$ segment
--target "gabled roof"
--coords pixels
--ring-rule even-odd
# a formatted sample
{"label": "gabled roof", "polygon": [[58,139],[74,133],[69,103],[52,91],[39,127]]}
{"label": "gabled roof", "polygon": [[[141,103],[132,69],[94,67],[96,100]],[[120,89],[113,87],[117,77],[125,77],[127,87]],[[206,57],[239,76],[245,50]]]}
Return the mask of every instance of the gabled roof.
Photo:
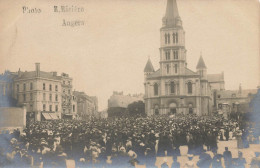
{"label": "gabled roof", "polygon": [[239,93],[239,90],[226,90],[218,91],[217,94],[220,95],[220,98],[245,98],[253,94],[256,94],[257,93],[257,89],[245,89],[244,91],[243,89],[241,93]]}
{"label": "gabled roof", "polygon": [[144,72],[154,72],[154,69],[152,64],[150,58],[149,58],[146,65],[144,69]]}
{"label": "gabled roof", "polygon": [[224,82],[224,75],[222,74],[208,74],[207,76],[208,82]]}
{"label": "gabled roof", "polygon": [[207,68],[201,55],[198,62],[198,63],[196,67],[198,69],[206,69]]}
{"label": "gabled roof", "polygon": [[160,69],[159,69],[153,73],[148,75],[147,77],[149,78],[154,77],[160,77],[161,75]]}
{"label": "gabled roof", "polygon": [[198,75],[198,74],[191,70],[187,68],[185,70],[185,75]]}

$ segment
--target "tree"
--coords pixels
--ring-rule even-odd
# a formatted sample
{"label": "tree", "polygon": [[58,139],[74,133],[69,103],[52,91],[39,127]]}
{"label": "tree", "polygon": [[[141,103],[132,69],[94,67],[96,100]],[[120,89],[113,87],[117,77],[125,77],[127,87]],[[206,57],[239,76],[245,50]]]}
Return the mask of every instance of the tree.
{"label": "tree", "polygon": [[145,113],[145,103],[144,105],[143,101],[137,101],[139,102],[134,102],[128,105],[127,109],[129,117],[130,116],[136,116],[138,115],[143,116],[147,115]]}
{"label": "tree", "polygon": [[120,107],[112,107],[108,108],[107,114],[108,112],[108,117],[121,117],[127,115],[126,110],[126,108]]}

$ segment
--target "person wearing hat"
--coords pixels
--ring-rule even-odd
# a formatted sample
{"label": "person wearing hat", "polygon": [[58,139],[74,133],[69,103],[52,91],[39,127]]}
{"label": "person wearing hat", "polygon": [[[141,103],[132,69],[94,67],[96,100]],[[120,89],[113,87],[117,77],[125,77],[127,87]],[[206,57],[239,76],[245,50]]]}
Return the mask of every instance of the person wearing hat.
{"label": "person wearing hat", "polygon": [[171,168],[180,168],[180,164],[177,160],[177,156],[174,156],[173,158],[173,162]]}
{"label": "person wearing hat", "polygon": [[225,147],[225,152],[224,150],[223,156],[224,160],[225,168],[229,168],[232,167],[232,154],[228,149],[228,147]]}

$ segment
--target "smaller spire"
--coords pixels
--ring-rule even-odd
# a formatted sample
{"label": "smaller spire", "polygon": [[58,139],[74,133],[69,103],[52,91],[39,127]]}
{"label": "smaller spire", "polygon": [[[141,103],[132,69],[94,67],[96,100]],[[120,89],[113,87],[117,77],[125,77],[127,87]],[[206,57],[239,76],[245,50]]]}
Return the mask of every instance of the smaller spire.
{"label": "smaller spire", "polygon": [[154,72],[154,69],[150,59],[150,55],[147,62],[147,63],[144,69],[144,72]]}
{"label": "smaller spire", "polygon": [[198,69],[206,69],[207,68],[204,62],[202,55],[201,55],[199,59],[198,63],[196,67]]}

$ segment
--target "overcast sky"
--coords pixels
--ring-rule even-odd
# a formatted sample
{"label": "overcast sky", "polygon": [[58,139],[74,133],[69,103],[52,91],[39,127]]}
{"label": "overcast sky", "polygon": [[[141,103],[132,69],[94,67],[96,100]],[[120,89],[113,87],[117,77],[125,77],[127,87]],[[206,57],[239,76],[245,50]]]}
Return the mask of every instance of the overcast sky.
{"label": "overcast sky", "polygon": [[[159,32],[166,7],[166,0],[74,0],[37,0],[12,0],[6,1],[0,0],[0,70],[1,74],[6,69],[13,71],[18,71],[18,69],[30,71],[35,69],[35,62],[41,62],[41,70],[62,72],[68,73],[73,79],[74,90],[84,91],[89,95],[98,97],[100,110],[107,108],[107,101],[113,91],[124,91],[125,94],[144,93],[144,79],[143,70],[149,55],[155,68],[159,68],[159,53],[160,41]],[[209,73],[225,73],[225,83],[226,89],[238,89],[239,83],[246,89],[254,89],[258,86],[259,75],[259,2],[255,0],[177,0],[179,12],[186,35],[186,44],[188,68],[194,71],[201,51]],[[86,12],[80,13],[53,13],[53,5],[83,6]],[[79,27],[61,27],[63,19],[68,20],[84,20],[86,25]],[[34,8],[40,8],[42,12],[38,14],[22,14],[22,5]]]}

